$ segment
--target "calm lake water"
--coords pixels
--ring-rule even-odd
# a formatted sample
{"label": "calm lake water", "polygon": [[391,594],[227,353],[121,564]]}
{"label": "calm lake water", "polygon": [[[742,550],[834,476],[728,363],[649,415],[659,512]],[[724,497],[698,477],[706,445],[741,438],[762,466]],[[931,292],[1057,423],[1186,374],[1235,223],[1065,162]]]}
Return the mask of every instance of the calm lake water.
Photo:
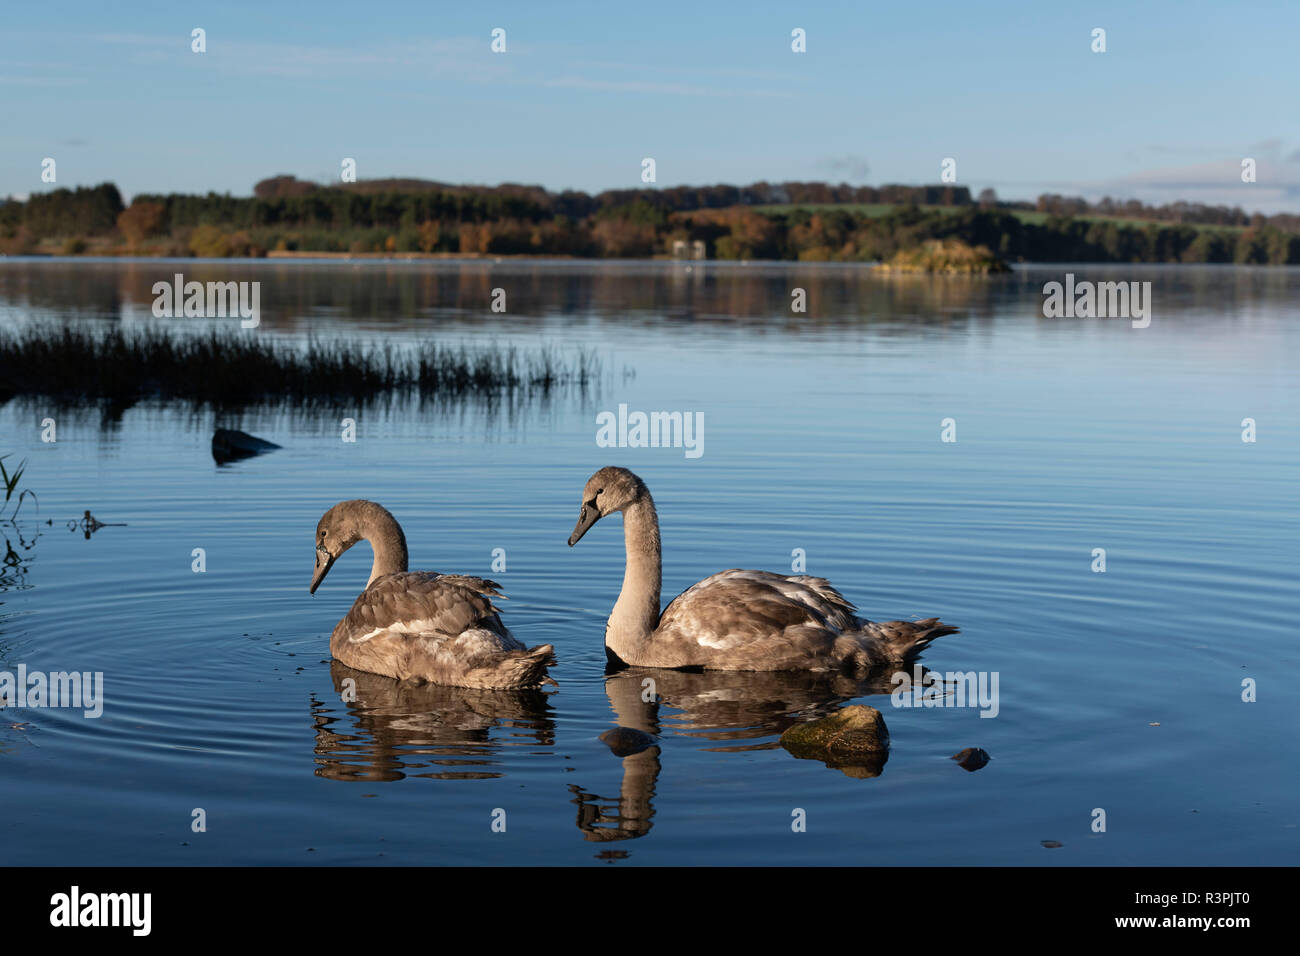
{"label": "calm lake water", "polygon": [[[1223,267],[1024,267],[1005,279],[889,279],[857,266],[594,263],[111,262],[0,260],[0,322],[200,323],[150,318],[151,284],[172,277],[262,281],[262,335],[336,334],[599,353],[603,372],[595,387],[516,402],[303,411],[284,406],[222,413],[157,404],[102,411],[15,400],[0,408],[0,452],[29,460],[24,483],[40,496],[1,531],[13,553],[0,578],[0,671],[103,671],[105,704],[97,720],[70,709],[7,708],[0,715],[0,843],[6,864],[1294,864],[1300,860],[1296,728],[1299,421],[1300,270]],[[938,615],[963,631],[933,643],[921,661],[933,671],[997,673],[999,709],[892,707],[887,684],[788,676],[653,672],[661,702],[641,701],[642,671],[606,675],[602,631],[623,575],[621,522],[610,519],[567,548],[585,479],[603,464],[624,464],[644,477],[659,505],[665,550],[665,600],[709,573],[736,566],[789,572],[795,549],[874,620]],[[379,500],[404,524],[414,567],[489,576],[505,587],[504,620],[525,643],[554,643],[558,686],[541,695],[411,687],[330,664],[327,636],[368,578],[369,548],[352,550],[310,597],[314,523],[331,504],[353,496]],[[780,748],[782,729],[853,702],[882,710],[893,746],[878,776],[856,776]],[[1042,285],[1070,271],[1079,278],[1151,281],[1153,321],[1042,318]],[[703,455],[689,459],[681,448],[598,448],[595,416],[618,407],[703,413]],[[219,468],[208,449],[216,425],[243,428],[284,448]],[[597,736],[618,724],[656,734],[657,747],[620,759]],[[88,537],[67,525],[87,509],[113,525]],[[949,758],[970,746],[993,759],[974,773]],[[808,313],[791,313],[793,288],[807,291]],[[357,441],[341,441],[341,418],[357,419]],[[507,313],[491,312],[492,289],[506,289]],[[44,418],[56,419],[57,443],[41,442]],[[357,679],[356,701],[339,697],[347,676]],[[941,441],[942,420],[954,419],[957,441]],[[1242,441],[1244,418],[1256,421],[1257,441]],[[194,809],[206,812],[206,832],[191,831]]]}

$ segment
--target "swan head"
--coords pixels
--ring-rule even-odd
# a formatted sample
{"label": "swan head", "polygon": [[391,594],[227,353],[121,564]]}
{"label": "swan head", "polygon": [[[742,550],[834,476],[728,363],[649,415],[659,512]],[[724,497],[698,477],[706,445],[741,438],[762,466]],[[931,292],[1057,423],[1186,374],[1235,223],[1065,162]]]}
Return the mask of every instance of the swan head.
{"label": "swan head", "polygon": [[364,537],[376,511],[388,515],[387,511],[375,503],[363,500],[352,500],[339,503],[328,510],[318,522],[315,540],[315,567],[308,593],[313,594],[340,556]]}
{"label": "swan head", "polygon": [[568,541],[569,547],[575,545],[599,519],[623,510],[648,495],[648,491],[643,481],[629,470],[620,467],[608,466],[597,471],[588,480],[583,490],[578,521]]}

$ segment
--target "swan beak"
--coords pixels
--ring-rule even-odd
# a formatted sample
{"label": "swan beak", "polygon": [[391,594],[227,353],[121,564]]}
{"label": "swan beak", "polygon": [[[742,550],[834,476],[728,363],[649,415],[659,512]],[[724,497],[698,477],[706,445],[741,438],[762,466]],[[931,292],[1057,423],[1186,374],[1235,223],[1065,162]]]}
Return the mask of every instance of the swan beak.
{"label": "swan beak", "polygon": [[314,593],[331,568],[336,557],[325,550],[317,548],[315,568],[309,589],[309,595]]}
{"label": "swan beak", "polygon": [[596,508],[584,506],[581,511],[575,528],[568,540],[569,547],[574,546],[599,519],[600,515]]}

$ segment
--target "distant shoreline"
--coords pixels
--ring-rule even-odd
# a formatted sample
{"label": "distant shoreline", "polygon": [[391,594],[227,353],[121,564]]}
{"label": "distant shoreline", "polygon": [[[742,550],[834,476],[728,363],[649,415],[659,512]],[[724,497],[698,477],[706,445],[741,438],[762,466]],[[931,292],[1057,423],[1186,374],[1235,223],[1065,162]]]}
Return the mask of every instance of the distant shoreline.
{"label": "distant shoreline", "polygon": [[581,261],[585,258],[570,255],[538,253],[516,253],[502,254],[463,252],[349,252],[290,250],[272,250],[267,252],[264,258],[271,259],[335,259],[346,260],[350,259],[427,260],[450,260],[557,259]]}
{"label": "distant shoreline", "polygon": [[388,259],[399,261],[525,257],[619,260],[667,258],[684,260],[858,262],[894,261],[940,241],[984,249],[1003,262],[1214,263],[1300,266],[1300,215],[1247,215],[1239,209],[1182,204],[1153,207],[1105,200],[1096,204],[1045,194],[1036,204],[999,202],[991,190],[972,198],[968,188],[953,185],[861,187],[800,183],[614,190],[595,195],[522,186],[458,187],[399,180],[329,187],[281,179],[259,182],[253,198],[224,195],[137,195],[127,207],[114,184],[62,189],[0,204],[0,253],[211,258]]}
{"label": "distant shoreline", "polygon": [[[122,251],[113,253],[89,252],[71,255],[55,252],[39,252],[8,255],[0,251],[0,263],[44,261],[70,263],[81,261],[114,261],[191,263],[198,265],[206,263],[311,262],[432,262],[490,264],[510,262],[530,262],[615,267],[619,265],[676,265],[686,267],[734,269],[773,267],[795,268],[802,267],[848,269],[859,268],[894,277],[924,275],[926,271],[890,270],[885,261],[801,260],[780,259],[708,260],[675,259],[665,255],[618,258],[599,258],[540,253],[536,254],[414,253],[278,252],[259,257],[207,257],[149,254]],[[1107,269],[1122,267],[1149,269],[1172,267],[1220,267],[1270,268],[1267,264],[1223,262],[1127,262],[1071,260],[1017,259],[1007,262],[1011,269],[1068,267]]]}

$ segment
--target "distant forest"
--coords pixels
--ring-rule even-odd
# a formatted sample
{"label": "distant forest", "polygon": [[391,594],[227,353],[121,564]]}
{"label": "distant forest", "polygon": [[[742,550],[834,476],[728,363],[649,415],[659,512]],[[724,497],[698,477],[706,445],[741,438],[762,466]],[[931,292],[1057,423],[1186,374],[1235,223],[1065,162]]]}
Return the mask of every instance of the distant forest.
{"label": "distant forest", "polygon": [[1300,214],[1250,215],[1238,208],[1182,203],[1162,205],[1041,195],[1036,203],[1000,201],[990,189],[973,198],[968,187],[952,185],[873,187],[797,182],[628,189],[592,194],[522,185],[462,186],[412,179],[377,180],[326,186],[280,175],[257,183],[253,196],[141,194],[127,208],[114,184],[64,189],[0,203],[0,253],[14,254],[45,252],[259,258],[272,252],[377,254],[542,255],[585,257],[652,257],[701,242],[708,258],[828,261],[877,261],[932,239],[961,239],[1014,261],[1300,263]]}

